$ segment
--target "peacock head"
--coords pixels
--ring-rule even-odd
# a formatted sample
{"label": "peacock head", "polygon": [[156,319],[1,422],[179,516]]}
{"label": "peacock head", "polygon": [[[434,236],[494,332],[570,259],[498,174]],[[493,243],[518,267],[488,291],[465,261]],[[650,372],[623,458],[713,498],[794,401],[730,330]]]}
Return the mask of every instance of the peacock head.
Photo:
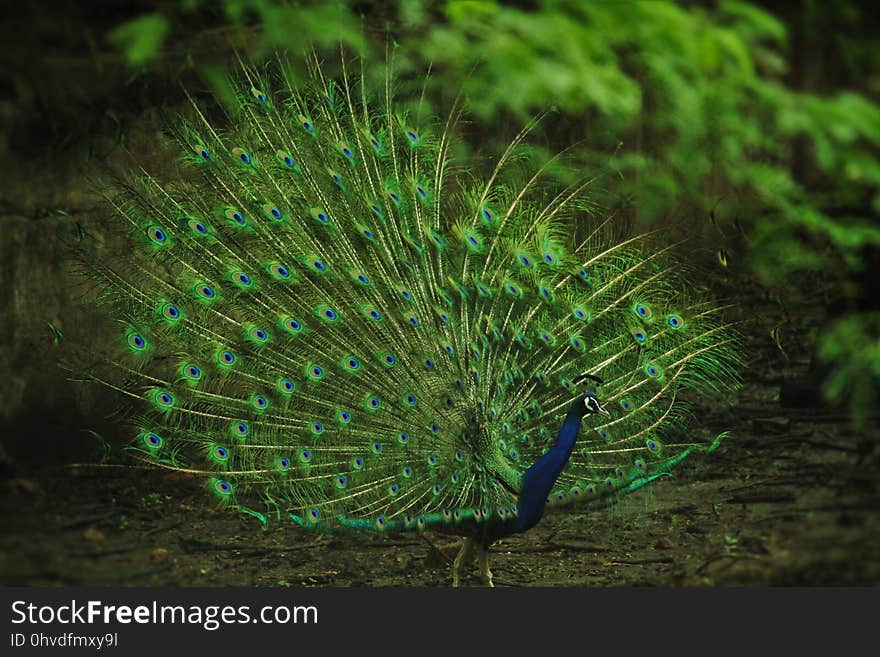
{"label": "peacock head", "polygon": [[582,395],[577,402],[580,409],[582,417],[592,413],[596,413],[608,417],[611,415],[607,410],[602,407],[596,395],[590,391]]}
{"label": "peacock head", "polygon": [[[594,392],[588,391],[580,396],[572,406],[572,411],[579,412],[581,417],[595,413],[608,417],[612,415],[601,406],[597,396]],[[589,379],[597,384],[603,384],[601,377],[588,373],[584,373],[574,378],[573,382],[576,384]]]}

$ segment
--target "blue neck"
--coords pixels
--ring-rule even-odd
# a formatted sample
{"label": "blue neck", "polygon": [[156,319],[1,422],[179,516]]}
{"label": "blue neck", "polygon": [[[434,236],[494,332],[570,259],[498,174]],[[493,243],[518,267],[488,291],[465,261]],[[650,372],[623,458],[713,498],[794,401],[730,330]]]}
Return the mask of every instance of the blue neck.
{"label": "blue neck", "polygon": [[559,475],[567,463],[575,445],[582,420],[584,407],[582,399],[578,399],[570,408],[554,443],[547,452],[538,459],[524,474],[517,504],[518,516],[507,524],[505,533],[514,533],[524,531],[537,524],[543,515],[547,498]]}

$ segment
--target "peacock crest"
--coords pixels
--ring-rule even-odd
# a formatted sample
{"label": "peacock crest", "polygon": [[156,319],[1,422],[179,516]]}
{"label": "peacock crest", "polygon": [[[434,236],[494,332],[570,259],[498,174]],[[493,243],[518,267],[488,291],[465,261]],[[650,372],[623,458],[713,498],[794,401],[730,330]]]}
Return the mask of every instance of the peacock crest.
{"label": "peacock crest", "polygon": [[484,179],[452,161],[458,106],[442,121],[394,100],[392,66],[379,93],[344,60],[340,79],[329,80],[313,56],[306,81],[293,84],[283,63],[266,71],[242,64],[233,81],[239,95],[223,121],[210,121],[199,109],[172,130],[177,170],[163,180],[142,170],[106,192],[113,216],[107,231],[123,231],[135,253],[82,258],[119,325],[116,347],[90,375],[141,401],[132,447],[145,462],[199,476],[220,502],[268,521],[285,518],[314,529],[362,528],[385,532],[445,527],[465,533],[515,520],[525,474],[555,446],[559,422],[576,399],[584,399],[583,425],[545,499],[552,504],[598,501],[638,487],[666,472],[691,452],[714,447],[691,429],[682,391],[695,395],[721,393],[737,382],[736,336],[722,318],[720,305],[690,296],[678,264],[648,236],[617,238],[608,222],[596,222],[586,210],[585,182],[549,194],[540,169],[525,176],[511,163],[528,130],[522,131]]}

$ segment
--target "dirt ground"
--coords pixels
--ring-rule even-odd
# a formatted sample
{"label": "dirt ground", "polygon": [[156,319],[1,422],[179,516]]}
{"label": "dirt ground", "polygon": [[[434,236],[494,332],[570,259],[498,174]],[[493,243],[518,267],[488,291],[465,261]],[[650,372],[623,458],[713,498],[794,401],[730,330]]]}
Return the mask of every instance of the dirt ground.
{"label": "dirt ground", "polygon": [[[782,310],[757,287],[738,287],[753,317],[745,330],[752,361],[735,405],[721,414],[708,411],[701,416],[708,426],[731,429],[731,437],[711,456],[684,463],[676,473],[607,511],[551,511],[535,529],[495,544],[490,561],[498,586],[668,586],[873,585],[880,583],[880,472],[877,435],[854,433],[842,413],[829,409],[787,408],[780,404],[780,386],[807,378],[806,346],[783,342],[788,362],[769,336]],[[451,584],[450,563],[459,545],[458,538],[434,533],[396,537],[333,537],[307,532],[288,522],[267,530],[247,516],[210,508],[207,494],[189,480],[145,470],[87,467],[16,473],[0,482],[0,584],[62,586],[89,585],[160,586],[441,586]],[[825,302],[822,292],[813,289],[789,306],[789,335],[805,335],[822,320]],[[480,586],[474,575],[463,583]]]}

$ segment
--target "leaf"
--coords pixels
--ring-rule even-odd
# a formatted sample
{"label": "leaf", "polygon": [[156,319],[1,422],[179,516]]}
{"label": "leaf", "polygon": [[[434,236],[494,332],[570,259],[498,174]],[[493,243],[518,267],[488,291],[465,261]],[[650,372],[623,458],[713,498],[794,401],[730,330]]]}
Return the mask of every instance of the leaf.
{"label": "leaf", "polygon": [[171,27],[168,18],[161,13],[145,14],[120,25],[111,31],[108,38],[113,45],[122,51],[128,65],[133,67],[142,65],[156,58],[164,40]]}

